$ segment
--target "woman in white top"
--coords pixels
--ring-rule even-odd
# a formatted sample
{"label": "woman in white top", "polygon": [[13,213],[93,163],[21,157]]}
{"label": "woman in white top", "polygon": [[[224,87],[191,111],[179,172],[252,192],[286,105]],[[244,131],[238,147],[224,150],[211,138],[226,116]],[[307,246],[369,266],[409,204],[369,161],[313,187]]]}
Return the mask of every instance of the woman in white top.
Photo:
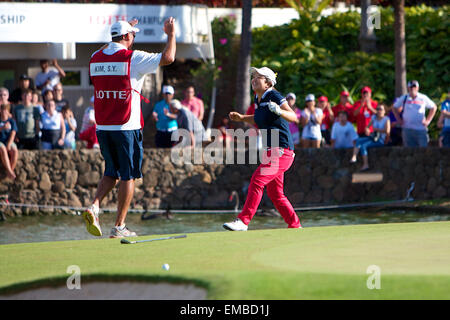
{"label": "woman in white top", "polygon": [[321,141],[322,137],[321,130],[321,125],[323,118],[323,111],[319,108],[315,108],[315,98],[313,94],[308,94],[305,100],[306,104],[306,108],[302,112],[300,120],[303,127],[301,145],[304,148],[319,148]]}
{"label": "woman in white top", "polygon": [[54,100],[48,100],[45,104],[45,112],[41,116],[42,138],[41,136],[42,148],[46,150],[53,149],[60,149],[64,147],[64,143],[65,135],[66,131],[63,117],[60,113],[56,111],[56,105]]}
{"label": "woman in white top", "polygon": [[[384,146],[387,141],[390,134],[390,122],[389,117],[385,116],[385,104],[378,104],[375,115],[373,115],[369,123],[366,127],[365,130],[367,137],[361,137],[356,140],[356,144],[353,151],[353,155],[350,161],[351,163],[355,163],[357,160],[357,155],[360,150],[363,160],[363,165],[360,171],[366,171],[369,169],[368,158],[368,148],[379,147]],[[373,131],[370,135],[370,127],[373,126]]]}

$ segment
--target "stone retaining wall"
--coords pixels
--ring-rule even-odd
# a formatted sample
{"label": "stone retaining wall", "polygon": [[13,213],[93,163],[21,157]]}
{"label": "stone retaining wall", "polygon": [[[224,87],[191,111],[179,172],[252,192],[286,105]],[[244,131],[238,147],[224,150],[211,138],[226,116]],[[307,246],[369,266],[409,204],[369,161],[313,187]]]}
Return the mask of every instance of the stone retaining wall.
{"label": "stone retaining wall", "polygon": [[[450,197],[450,148],[417,148],[389,147],[369,150],[371,172],[383,173],[383,181],[375,183],[352,183],[352,174],[357,173],[362,163],[350,164],[351,150],[315,149],[302,149],[296,150],[295,162],[285,176],[285,192],[294,206],[325,204],[336,204],[384,200],[403,199],[411,183],[415,181],[415,188],[411,195],[416,199],[430,199]],[[241,206],[245,200],[246,188],[257,165],[221,165],[177,164],[172,162],[170,150],[156,149],[145,149],[142,168],[143,178],[137,180],[134,198],[131,207],[135,209],[147,209],[166,208],[169,203],[171,208],[207,209],[234,208],[234,202],[227,201],[232,191],[236,190],[239,195]],[[20,203],[56,206],[85,207],[90,204],[104,169],[103,158],[98,150],[73,150],[52,151],[21,151],[16,170],[17,178],[14,182],[7,180],[0,166],[0,195],[8,194],[10,203]],[[0,210],[9,215],[26,215],[38,212],[51,213],[65,210],[39,209],[34,207],[8,208],[4,206]],[[115,189],[101,205],[105,208],[114,208],[117,204],[117,190]],[[264,195],[262,206],[273,207],[269,199]]]}

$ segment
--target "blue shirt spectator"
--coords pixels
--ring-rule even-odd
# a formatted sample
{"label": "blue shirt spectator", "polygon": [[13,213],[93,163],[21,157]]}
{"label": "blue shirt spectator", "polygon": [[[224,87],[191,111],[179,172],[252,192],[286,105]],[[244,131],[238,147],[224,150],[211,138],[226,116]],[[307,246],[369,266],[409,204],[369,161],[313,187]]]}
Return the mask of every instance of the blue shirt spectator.
{"label": "blue shirt spectator", "polygon": [[157,115],[156,129],[160,131],[173,131],[177,129],[177,121],[167,116],[166,115],[164,110],[170,111],[169,105],[165,100],[161,100],[155,104],[154,110],[153,110]]}
{"label": "blue shirt spectator", "polygon": [[152,114],[153,118],[156,122],[156,127],[157,131],[155,137],[155,143],[157,148],[171,148],[174,143],[172,140],[172,133],[178,130],[177,117],[171,114],[169,104],[172,100],[174,95],[174,88],[169,85],[162,87],[162,92],[164,96],[164,99],[156,103]]}
{"label": "blue shirt spectator", "polygon": [[450,147],[450,91],[449,93],[446,100],[441,104],[441,114],[438,122],[438,126],[441,127],[442,125],[442,130],[439,145],[442,146],[446,147]]}
{"label": "blue shirt spectator", "polygon": [[[8,119],[4,121],[0,119],[0,142],[6,145],[10,136],[11,132],[13,131],[17,132],[18,130],[17,125],[14,119],[10,117]],[[7,123],[11,124],[9,129],[4,129],[6,124]]]}
{"label": "blue shirt spectator", "polygon": [[[441,105],[441,111],[443,114],[445,110],[446,113],[450,113],[450,98],[448,97]],[[450,130],[450,117],[448,116],[444,116],[443,131],[444,132],[449,132]]]}
{"label": "blue shirt spectator", "polygon": [[[360,171],[365,171],[369,169],[368,152],[369,148],[381,147],[385,145],[386,137],[390,135],[390,122],[389,117],[385,116],[385,105],[381,103],[377,105],[376,111],[376,115],[372,116],[370,121],[365,129],[366,137],[361,137],[356,140],[356,144],[353,151],[353,155],[349,163],[355,163],[357,160],[357,155],[360,151],[363,161],[363,165]],[[373,131],[370,135],[370,127],[373,127]]]}

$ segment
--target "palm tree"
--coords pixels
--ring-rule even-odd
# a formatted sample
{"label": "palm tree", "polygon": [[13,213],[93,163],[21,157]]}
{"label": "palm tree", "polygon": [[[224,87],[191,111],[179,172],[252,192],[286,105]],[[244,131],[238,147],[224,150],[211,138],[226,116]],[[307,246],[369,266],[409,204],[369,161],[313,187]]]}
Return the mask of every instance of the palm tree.
{"label": "palm tree", "polygon": [[236,103],[238,112],[245,113],[250,103],[250,76],[251,52],[251,41],[252,43],[251,28],[252,2],[251,0],[243,0],[242,17],[242,28],[239,54],[237,66],[236,96]]}
{"label": "palm tree", "polygon": [[406,55],[405,32],[405,16],[404,12],[405,0],[394,0],[394,15],[395,19],[394,22],[395,44],[395,92],[396,98],[406,93]]}
{"label": "palm tree", "polygon": [[300,18],[306,18],[310,20],[319,20],[321,12],[331,4],[332,0],[286,0],[286,3],[296,10],[299,14]]}

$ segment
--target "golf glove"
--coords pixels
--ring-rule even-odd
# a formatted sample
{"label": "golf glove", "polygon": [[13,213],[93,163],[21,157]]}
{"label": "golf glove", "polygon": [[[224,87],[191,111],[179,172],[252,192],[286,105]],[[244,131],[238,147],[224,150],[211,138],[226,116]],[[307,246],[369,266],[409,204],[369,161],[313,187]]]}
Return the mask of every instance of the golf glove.
{"label": "golf glove", "polygon": [[270,101],[268,106],[270,111],[274,113],[279,116],[280,116],[282,111],[279,105],[275,103]]}

